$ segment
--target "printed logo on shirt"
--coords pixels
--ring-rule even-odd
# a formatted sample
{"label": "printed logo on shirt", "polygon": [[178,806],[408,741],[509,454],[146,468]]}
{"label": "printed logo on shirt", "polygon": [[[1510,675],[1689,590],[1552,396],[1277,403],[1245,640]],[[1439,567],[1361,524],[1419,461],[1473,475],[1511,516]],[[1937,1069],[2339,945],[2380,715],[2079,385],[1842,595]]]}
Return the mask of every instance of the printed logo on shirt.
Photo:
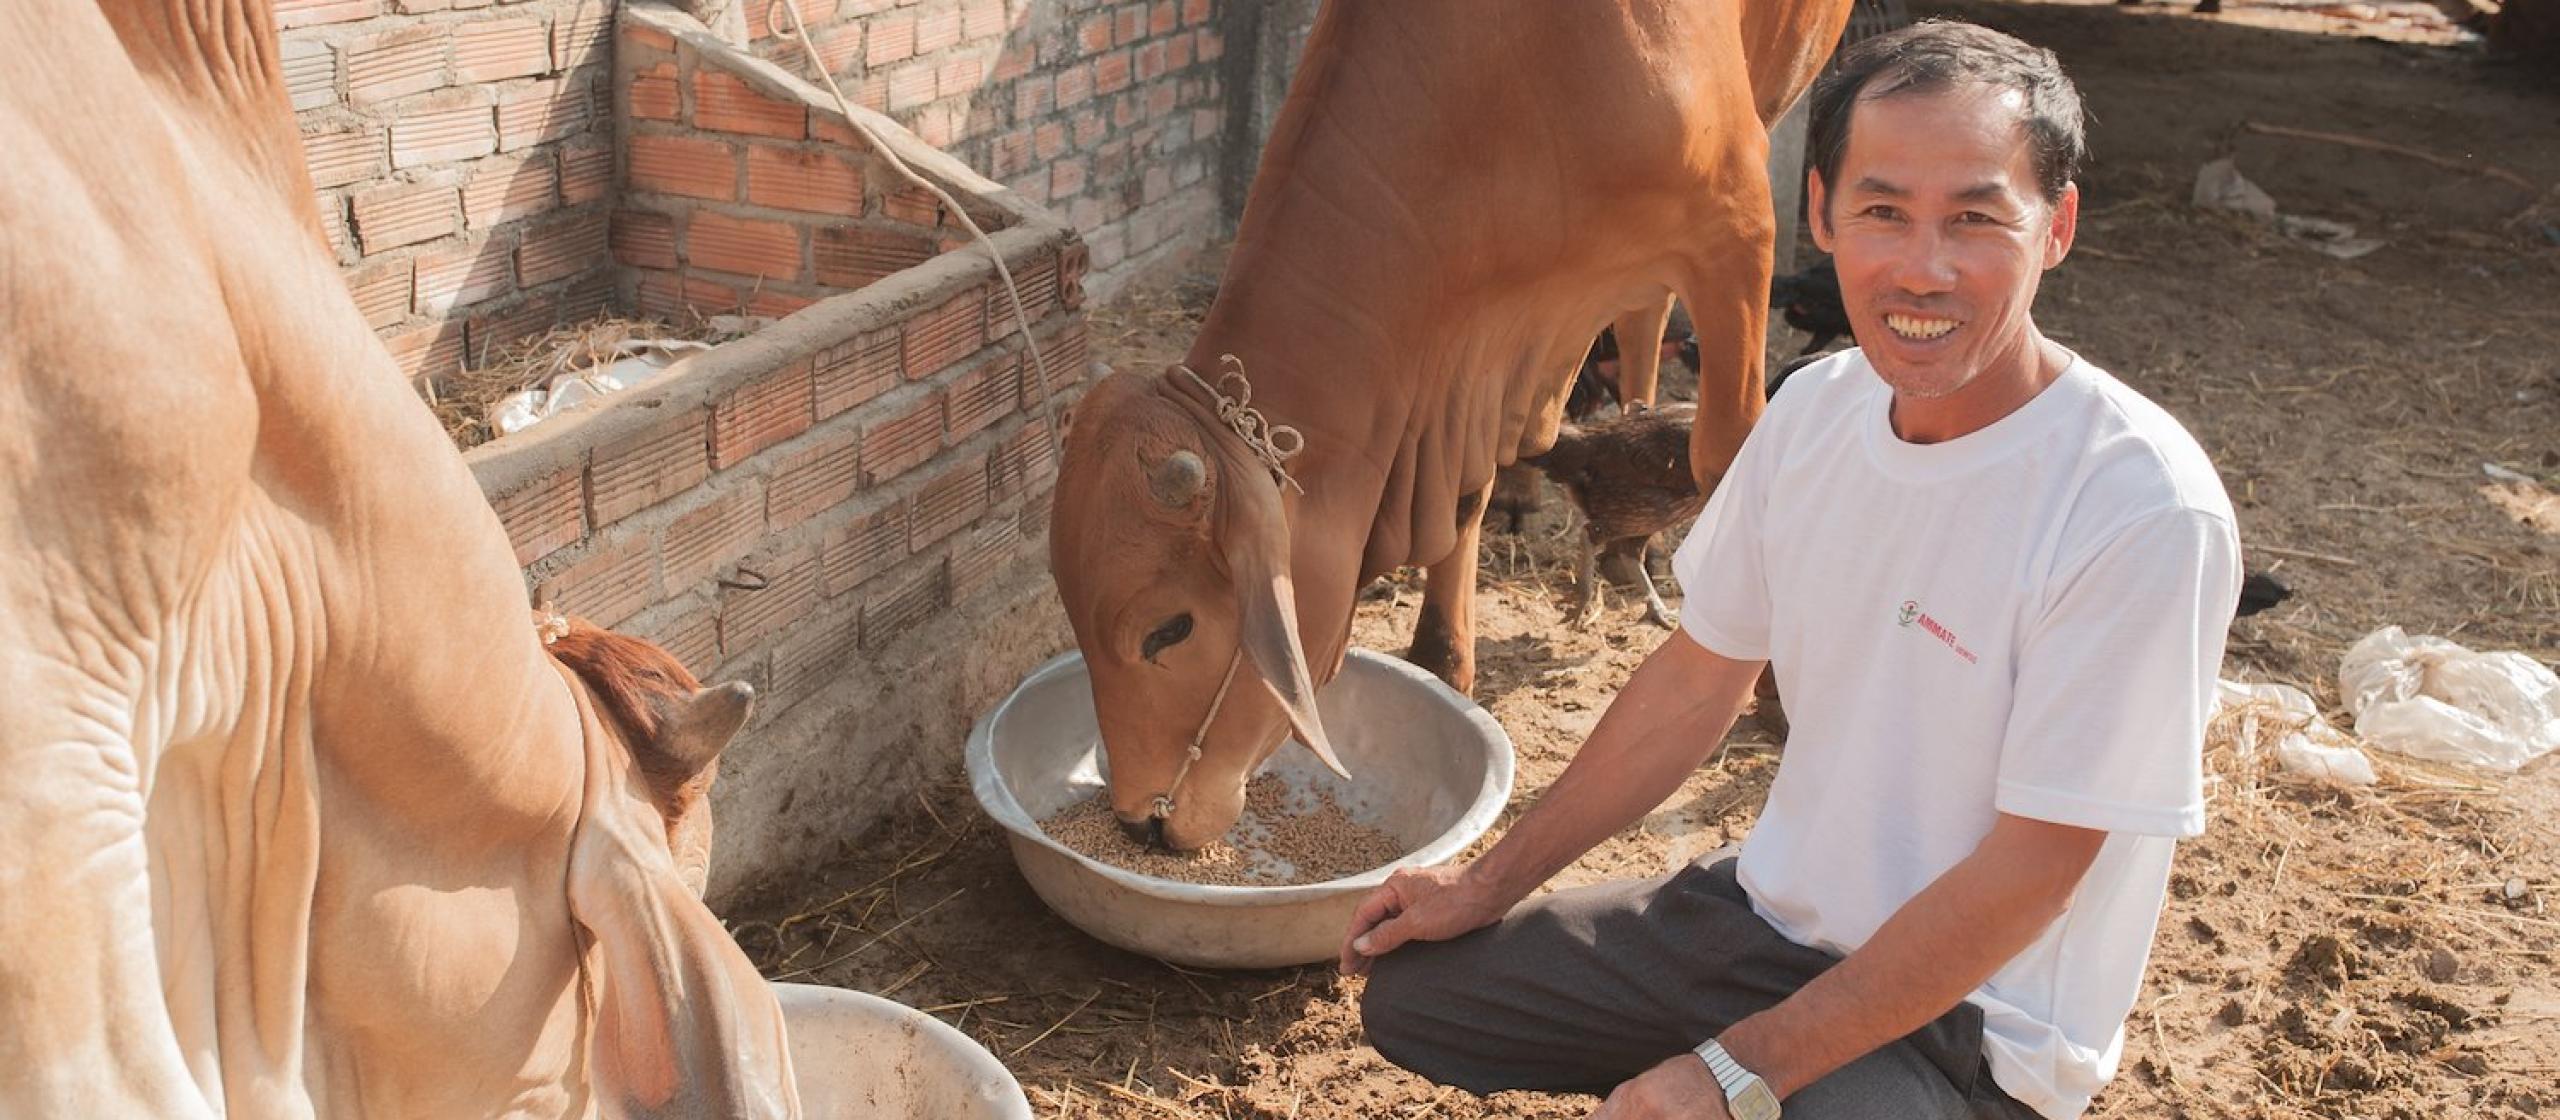
{"label": "printed logo on shirt", "polygon": [[1960,642],[1952,632],[1923,610],[1915,600],[1907,600],[1902,603],[1897,616],[1897,625],[1906,628],[1911,627],[1916,622],[1921,629],[1937,639],[1969,664],[1978,663],[1978,656]]}

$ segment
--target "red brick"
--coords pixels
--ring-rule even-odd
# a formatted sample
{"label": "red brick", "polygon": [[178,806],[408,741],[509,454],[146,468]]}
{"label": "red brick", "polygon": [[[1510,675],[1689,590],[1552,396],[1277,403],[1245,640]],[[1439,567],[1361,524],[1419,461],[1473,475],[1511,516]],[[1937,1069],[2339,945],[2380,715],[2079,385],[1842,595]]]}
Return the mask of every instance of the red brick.
{"label": "red brick", "polygon": [[1086,181],[1087,161],[1083,156],[1055,161],[1051,166],[1050,194],[1052,199],[1072,197],[1082,191]]}
{"label": "red brick", "polygon": [[283,29],[353,21],[372,17],[382,13],[381,0],[276,0],[274,7],[277,25]]}
{"label": "red brick", "polygon": [[1223,56],[1223,39],[1213,28],[1204,26],[1194,32],[1196,48],[1195,53],[1200,61],[1207,62],[1215,60]]}
{"label": "red brick", "polygon": [[681,290],[681,277],[677,272],[634,269],[633,274],[633,308],[641,317],[663,320],[680,320],[686,312]]}
{"label": "red brick", "polygon": [[291,106],[297,112],[334,105],[337,101],[338,58],[335,50],[326,42],[302,36],[287,35],[280,38],[279,59]]}
{"label": "red brick", "polygon": [[866,66],[875,68],[909,58],[915,54],[916,20],[912,15],[877,18],[869,22],[869,39],[866,45],[864,56]]}
{"label": "red brick", "polygon": [[530,158],[494,157],[474,165],[461,193],[465,218],[471,229],[478,230],[547,211],[557,206],[557,171],[548,155]]}
{"label": "red brick", "polygon": [[734,562],[750,553],[765,535],[760,496],[751,488],[742,485],[722,492],[703,505],[674,519],[664,530],[662,550],[666,587],[670,593],[681,593],[718,574]]}
{"label": "red brick", "polygon": [[1107,13],[1090,16],[1077,26],[1076,38],[1079,54],[1094,55],[1108,50],[1112,44],[1112,17]]}
{"label": "red brick", "polygon": [[392,120],[392,164],[395,170],[425,164],[449,164],[457,159],[475,159],[497,150],[497,128],[487,105],[464,105],[447,105],[430,110],[403,110],[398,120]]}
{"label": "red brick", "polygon": [[[1049,387],[1050,396],[1055,397],[1086,377],[1090,364],[1089,337],[1086,325],[1080,317],[1041,341],[1042,355],[1053,383]],[[1030,388],[1030,379],[1026,377],[1026,404],[1035,404],[1036,390]]]}
{"label": "red brick", "polygon": [[381,173],[384,147],[384,133],[371,129],[353,129],[302,134],[302,143],[307,167],[315,187],[323,188],[344,185],[373,177]]}
{"label": "red brick", "polygon": [[1108,122],[1099,111],[1088,111],[1076,114],[1072,121],[1073,139],[1077,147],[1092,147],[1108,132]]}
{"label": "red brick", "polygon": [[1211,17],[1212,0],[1182,0],[1181,20],[1186,25],[1197,25],[1205,22]]}
{"label": "red brick", "polygon": [[[1057,255],[1044,253],[1030,264],[1016,270],[1014,276],[1016,288],[1020,295],[1024,308],[1035,321],[1045,317],[1054,309],[1059,275]],[[999,304],[1008,317],[1008,328],[1005,333],[1010,337],[1010,300]]]}
{"label": "red brick", "polygon": [[681,103],[676,66],[671,62],[663,62],[638,71],[631,76],[628,96],[629,111],[634,118],[644,120],[677,121],[681,113]]}
{"label": "red brick", "polygon": [[740,566],[741,577],[750,572],[763,577],[762,587],[724,587],[720,595],[722,649],[732,658],[789,629],[792,624],[812,613],[823,597],[817,553],[805,547],[783,555],[757,558]]}
{"label": "red brick", "polygon": [[816,417],[822,421],[875,398],[899,383],[900,332],[894,328],[868,333],[833,347],[821,349],[813,356],[813,388]]}
{"label": "red brick", "polygon": [[582,511],[578,471],[567,468],[490,501],[511,539],[517,564],[526,566],[582,538],[587,530]]}
{"label": "red brick", "polygon": [[[1142,99],[1144,115],[1150,120],[1160,122],[1170,120],[1177,107],[1174,89],[1168,85],[1157,85],[1147,90]],[[1165,171],[1163,165],[1157,164],[1150,167],[1150,171]]]}
{"label": "red brick", "polygon": [[745,307],[746,314],[756,317],[780,319],[820,302],[818,297],[785,292],[769,287],[759,286],[751,294]]}
{"label": "red brick", "polygon": [[946,393],[947,429],[952,440],[957,441],[986,427],[997,419],[1013,412],[1019,403],[1021,370],[1019,356],[1006,355],[985,362],[980,367],[952,380]]}
{"label": "red brick", "polygon": [[953,544],[950,555],[950,599],[955,604],[970,602],[1013,562],[1025,554],[1029,543],[1015,519],[1007,517],[983,525]]}
{"label": "red brick", "polygon": [[1079,64],[1060,71],[1055,78],[1055,103],[1060,109],[1070,108],[1090,99],[1094,91],[1093,69],[1088,65]]}
{"label": "red brick", "polygon": [[906,556],[907,522],[905,505],[894,504],[830,530],[822,541],[821,551],[824,591],[829,596],[840,595],[891,569]]}
{"label": "red brick", "polygon": [[637,190],[732,202],[738,197],[738,151],[734,145],[718,141],[665,136],[632,136],[627,138],[630,185]]}
{"label": "red brick", "polygon": [[[1044,75],[1013,78],[1014,120],[1028,122],[1047,115],[1055,109],[1055,85],[1052,79]],[[994,79],[1000,83],[1007,80],[1001,66]]]}
{"label": "red brick", "polygon": [[562,320],[562,304],[550,295],[521,298],[490,312],[474,315],[468,322],[466,335],[470,368],[487,368],[528,340],[542,335]]}
{"label": "red brick", "polygon": [[458,191],[448,184],[403,185],[360,192],[352,196],[355,230],[367,254],[442,237],[456,232],[459,227]]}
{"label": "red brick", "polygon": [[344,198],[325,192],[315,194],[314,202],[320,216],[324,240],[333,254],[343,258],[353,255],[353,245],[347,217],[347,205]]}
{"label": "red brick", "polygon": [[410,302],[412,267],[408,260],[375,262],[344,271],[345,282],[354,301],[369,325],[378,328],[398,322],[407,316]]}
{"label": "red brick", "polygon": [[571,283],[550,297],[557,303],[557,322],[580,323],[603,317],[616,303],[616,277],[607,271]]}
{"label": "red brick", "polygon": [[[1139,48],[1135,57],[1135,73],[1139,82],[1150,82],[1162,76],[1167,68],[1167,45],[1160,41],[1146,44]],[[1167,88],[1166,92],[1169,97],[1173,90]]]}
{"label": "red brick", "polygon": [[692,409],[595,451],[591,473],[592,502],[597,523],[607,525],[694,487],[709,476],[707,409]]}
{"label": "red brick", "polygon": [[1193,109],[1192,114],[1192,134],[1195,139],[1205,140],[1216,136],[1222,124],[1222,118],[1218,111],[1210,109]]}
{"label": "red brick", "polygon": [[980,287],[958,295],[933,310],[914,315],[904,325],[905,374],[911,381],[930,377],[981,347],[986,343],[985,323],[986,289]]}
{"label": "red brick", "polygon": [[[1083,281],[1090,262],[1089,248],[1081,241],[1071,242],[1060,254],[1060,292],[1062,304],[1070,310],[1080,309],[1084,303]],[[1076,330],[1080,333],[1083,328],[1079,320]]]}
{"label": "red brick", "polygon": [[695,72],[693,124],[708,130],[759,135],[796,140],[807,136],[807,109],[800,104],[771,99],[732,75],[711,71]]}
{"label": "red brick", "polygon": [[1161,36],[1169,34],[1178,27],[1178,6],[1175,0],[1157,0],[1149,9],[1148,32],[1149,36]]}
{"label": "red brick", "polygon": [[863,644],[866,650],[877,650],[902,637],[947,605],[948,571],[944,560],[937,558],[909,576],[874,593],[863,604]]}
{"label": "red brick", "polygon": [[[633,22],[626,22],[621,25],[620,33],[625,44],[643,49],[662,52],[673,52],[677,43],[671,34]],[[752,30],[750,34],[762,34]]]}
{"label": "red brick", "polygon": [[440,315],[461,305],[479,302],[512,289],[509,246],[495,242],[485,241],[429,251],[416,258],[416,308],[421,314]]}
{"label": "red brick", "polygon": [[803,151],[757,146],[746,150],[747,200],[757,205],[820,214],[859,216],[862,210],[863,179],[858,168],[847,158],[823,151]]}
{"label": "red brick", "polygon": [[848,288],[859,288],[928,259],[934,254],[931,240],[914,234],[857,227],[833,227],[820,229],[813,234],[816,277],[819,283]]}
{"label": "red brick", "polygon": [[675,245],[676,220],[673,216],[645,211],[624,209],[615,211],[611,218],[610,243],[614,259],[620,263],[631,266],[673,270],[678,264]]}
{"label": "red brick", "polygon": [[607,264],[607,215],[596,213],[552,223],[524,234],[517,252],[517,269],[522,285],[532,288]]}
{"label": "red brick", "polygon": [[600,626],[614,627],[659,600],[657,556],[647,535],[636,535],[602,546],[543,581],[536,590],[536,600],[559,612],[577,615]]}
{"label": "red brick", "polygon": [[1005,34],[1009,29],[1005,0],[965,0],[962,9],[964,39],[974,42]]}
{"label": "red brick", "polygon": [[963,55],[946,59],[937,67],[936,87],[938,96],[946,99],[975,93],[984,80],[985,68],[982,60],[975,57]]}
{"label": "red brick", "polygon": [[614,167],[614,148],[610,142],[601,138],[568,142],[560,147],[560,187],[563,203],[572,205],[601,200],[611,192]]}
{"label": "red brick", "polygon": [[943,406],[940,392],[935,392],[919,399],[901,413],[872,423],[863,432],[863,469],[866,485],[876,485],[928,460],[943,447]]}
{"label": "red brick", "polygon": [[1147,17],[1147,4],[1142,0],[1136,0],[1123,6],[1114,13],[1114,42],[1125,45],[1144,36]]}
{"label": "red brick", "polygon": [[537,19],[480,20],[456,25],[453,32],[453,59],[456,75],[463,82],[484,82],[543,74],[551,68],[550,38],[548,25]]}
{"label": "red brick", "polygon": [[802,253],[798,230],[788,224],[774,221],[735,218],[705,210],[693,214],[685,234],[685,259],[692,266],[769,279],[792,280],[802,276]]}
{"label": "red brick", "polygon": [[821,437],[816,444],[775,462],[768,477],[766,493],[766,521],[774,533],[799,524],[820,513],[852,499],[860,484],[857,430],[848,426]]}
{"label": "red brick", "polygon": [[934,97],[935,67],[930,61],[918,60],[897,67],[889,71],[889,110],[901,112],[929,103]]}
{"label": "red brick", "polygon": [[859,667],[860,613],[854,608],[803,621],[775,643],[769,694],[759,699],[777,710],[827,690]]}
{"label": "red brick", "polygon": [[1005,439],[991,455],[989,466],[990,496],[995,503],[1004,504],[1045,490],[1055,475],[1057,461],[1049,437],[1049,423],[1044,419],[1034,419]]}
{"label": "red brick", "polygon": [[881,212],[884,217],[918,226],[933,227],[940,222],[940,202],[929,192],[916,188],[910,188],[883,195]]}
{"label": "red brick", "polygon": [[535,144],[558,139],[585,126],[590,117],[593,95],[586,84],[564,80],[538,82],[525,92],[501,100],[497,106],[496,117],[501,150],[513,151]]}
{"label": "red brick", "polygon": [[464,325],[458,322],[437,322],[383,335],[382,342],[404,375],[413,382],[439,382],[458,372],[463,366],[465,335]]}
{"label": "red brick", "polygon": [[840,83],[845,80],[842,75],[857,68],[862,59],[864,26],[857,22],[812,32],[812,38],[816,45],[819,59],[828,74],[837,75]]}
{"label": "red brick", "polygon": [[612,30],[613,14],[611,4],[602,0],[590,0],[571,11],[564,11],[554,21],[551,38],[551,65],[553,70],[568,70],[584,63],[607,45]]}
{"label": "red brick", "polygon": [[1194,40],[1189,35],[1179,35],[1169,40],[1166,45],[1166,60],[1169,70],[1180,71],[1190,66],[1193,60]]}
{"label": "red brick", "polygon": [[712,454],[714,469],[729,469],[768,447],[807,431],[813,422],[810,369],[807,363],[795,361],[792,365],[736,390],[715,403],[712,424]]}
{"label": "red brick", "polygon": [[707,606],[681,615],[664,618],[643,632],[643,636],[658,643],[690,670],[702,676],[710,675],[719,658],[717,607]]}
{"label": "red brick", "polygon": [[961,14],[955,7],[922,14],[917,17],[915,33],[914,52],[919,55],[929,55],[955,45],[960,41],[962,25]]}
{"label": "red brick", "polygon": [[987,463],[983,456],[972,456],[948,466],[919,489],[910,503],[909,522],[910,532],[909,551],[919,552],[975,521],[986,512],[988,500]]}
{"label": "red brick", "polygon": [[349,101],[361,107],[446,86],[449,36],[441,26],[413,26],[351,40],[345,45]]}

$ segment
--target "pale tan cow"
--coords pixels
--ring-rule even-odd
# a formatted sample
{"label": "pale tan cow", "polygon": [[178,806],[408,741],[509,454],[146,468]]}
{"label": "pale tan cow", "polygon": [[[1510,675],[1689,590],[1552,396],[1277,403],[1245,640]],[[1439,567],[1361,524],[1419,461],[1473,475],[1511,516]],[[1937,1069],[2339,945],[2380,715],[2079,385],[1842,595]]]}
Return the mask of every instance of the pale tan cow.
{"label": "pale tan cow", "polygon": [[629,646],[569,643],[592,688],[537,637],[505,535],[451,446],[366,327],[321,245],[263,2],[14,0],[0,9],[0,361],[0,1071],[0,1115],[15,1117],[791,1116],[796,1112],[780,1015],[771,994],[686,881],[701,872],[700,788],[747,698],[735,689],[704,690]]}
{"label": "pale tan cow", "polygon": [[[1134,829],[1160,813],[1163,839],[1185,849],[1220,835],[1238,815],[1245,781],[1291,725],[1310,746],[1325,745],[1311,697],[1343,659],[1356,589],[1403,564],[1427,566],[1429,585],[1410,656],[1464,692],[1473,686],[1472,592],[1483,503],[1497,467],[1550,445],[1575,366],[1603,324],[1657,338],[1672,294],[1690,309],[1705,357],[1692,460],[1704,490],[1719,478],[1762,408],[1761,361],[1774,224],[1765,171],[1768,128],[1811,82],[1847,19],[1850,0],[1624,0],[1611,4],[1521,0],[1384,0],[1324,4],[1257,174],[1222,286],[1188,358],[1208,388],[1177,371],[1124,371],[1098,384],[1078,409],[1059,478],[1051,538],[1052,571],[1093,678],[1118,814]],[[1243,397],[1267,419],[1304,437],[1283,484],[1221,417],[1216,396]],[[1220,384],[1226,354],[1240,358],[1245,380]],[[1206,724],[1200,758],[1186,763],[1186,748]]]}

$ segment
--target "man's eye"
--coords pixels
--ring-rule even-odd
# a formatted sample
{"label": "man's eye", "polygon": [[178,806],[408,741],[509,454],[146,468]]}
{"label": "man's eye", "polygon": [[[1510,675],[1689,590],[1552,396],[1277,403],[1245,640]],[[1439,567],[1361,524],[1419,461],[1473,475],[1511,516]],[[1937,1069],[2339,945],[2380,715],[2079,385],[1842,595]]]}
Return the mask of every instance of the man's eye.
{"label": "man's eye", "polygon": [[1152,663],[1161,651],[1180,643],[1190,636],[1193,624],[1191,615],[1185,613],[1174,617],[1161,624],[1147,635],[1142,644],[1142,656]]}

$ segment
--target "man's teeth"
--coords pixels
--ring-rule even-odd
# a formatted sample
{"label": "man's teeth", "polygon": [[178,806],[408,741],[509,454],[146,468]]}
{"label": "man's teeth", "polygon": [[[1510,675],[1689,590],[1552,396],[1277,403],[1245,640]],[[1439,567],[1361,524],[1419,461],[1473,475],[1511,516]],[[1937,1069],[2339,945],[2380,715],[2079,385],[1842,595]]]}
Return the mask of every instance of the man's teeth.
{"label": "man's teeth", "polygon": [[1909,338],[1923,340],[1938,338],[1959,326],[1958,321],[1947,319],[1929,319],[1897,314],[1885,316],[1885,321],[1889,328],[1899,335]]}

